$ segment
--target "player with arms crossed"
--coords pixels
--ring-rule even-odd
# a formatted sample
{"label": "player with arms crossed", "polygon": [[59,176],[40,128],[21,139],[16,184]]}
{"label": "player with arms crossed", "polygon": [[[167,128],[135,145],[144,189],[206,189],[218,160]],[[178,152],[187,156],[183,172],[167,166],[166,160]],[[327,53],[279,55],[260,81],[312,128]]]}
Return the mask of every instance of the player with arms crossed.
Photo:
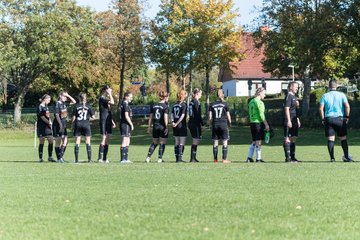
{"label": "player with arms crossed", "polygon": [[93,118],[94,113],[91,106],[87,103],[87,98],[85,93],[80,93],[79,96],[79,103],[75,105],[73,112],[73,120],[72,118],[73,126],[73,131],[75,139],[75,145],[74,149],[75,159],[75,163],[78,163],[79,155],[79,147],[81,139],[81,136],[85,136],[85,140],[87,153],[88,162],[92,164],[91,151],[91,134],[90,119]]}
{"label": "player with arms crossed", "polygon": [[71,105],[76,103],[75,99],[70,96],[67,92],[60,92],[58,101],[56,102],[55,109],[55,116],[53,126],[53,135],[55,138],[55,151],[57,158],[57,162],[61,163],[65,162],[63,158],[68,142],[67,129],[67,120],[68,114],[67,107],[66,103],[69,98],[70,102],[70,106]]}
{"label": "player with arms crossed", "polygon": [[124,164],[131,163],[132,163],[128,158],[128,154],[130,142],[131,133],[134,129],[134,127],[131,119],[132,117],[132,111],[129,105],[133,98],[133,94],[129,92],[125,92],[123,100],[120,106],[120,131],[122,138],[122,142],[120,150],[121,160],[120,158],[120,163]]}
{"label": "player with arms crossed", "polygon": [[167,141],[168,135],[168,107],[167,103],[168,99],[168,94],[162,90],[159,94],[159,99],[160,99],[159,103],[153,104],[150,109],[150,116],[148,124],[149,124],[148,129],[148,133],[153,135],[153,141],[149,148],[147,157],[145,162],[149,163],[151,160],[151,156],[155,150],[158,144],[160,144],[158,152],[158,163],[163,162],[163,156],[165,149],[165,145]]}
{"label": "player with arms crossed", "polygon": [[229,128],[231,125],[231,118],[228,105],[224,99],[224,94],[222,89],[217,89],[217,95],[218,99],[210,105],[209,110],[209,125],[212,129],[213,149],[214,164],[218,162],[218,148],[219,140],[222,140],[222,163],[232,163],[227,159],[228,149],[228,140],[230,139],[229,132]]}

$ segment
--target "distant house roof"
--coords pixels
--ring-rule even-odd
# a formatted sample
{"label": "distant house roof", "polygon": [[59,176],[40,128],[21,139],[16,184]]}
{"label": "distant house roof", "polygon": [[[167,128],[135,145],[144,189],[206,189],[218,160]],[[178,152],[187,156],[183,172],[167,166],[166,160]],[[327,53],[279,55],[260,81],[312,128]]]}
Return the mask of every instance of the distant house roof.
{"label": "distant house roof", "polygon": [[263,66],[261,62],[265,57],[264,52],[264,45],[260,49],[256,48],[253,37],[252,38],[252,33],[244,33],[241,38],[242,43],[242,47],[241,52],[245,58],[238,62],[229,62],[230,70],[224,70],[220,72],[219,79],[220,82],[223,82],[235,79],[242,79],[246,80],[251,79],[263,79],[261,78],[270,79],[274,79],[270,73],[265,73],[263,70]]}

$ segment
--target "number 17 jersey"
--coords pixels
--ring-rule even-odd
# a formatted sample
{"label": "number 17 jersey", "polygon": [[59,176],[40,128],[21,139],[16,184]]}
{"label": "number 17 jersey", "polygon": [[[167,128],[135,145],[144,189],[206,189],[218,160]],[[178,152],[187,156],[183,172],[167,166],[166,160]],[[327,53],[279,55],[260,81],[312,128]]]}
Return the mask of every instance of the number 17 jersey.
{"label": "number 17 jersey", "polygon": [[228,104],[226,102],[222,102],[218,100],[217,100],[210,105],[209,110],[212,114],[212,121],[213,125],[226,125],[228,124],[227,113],[229,110]]}

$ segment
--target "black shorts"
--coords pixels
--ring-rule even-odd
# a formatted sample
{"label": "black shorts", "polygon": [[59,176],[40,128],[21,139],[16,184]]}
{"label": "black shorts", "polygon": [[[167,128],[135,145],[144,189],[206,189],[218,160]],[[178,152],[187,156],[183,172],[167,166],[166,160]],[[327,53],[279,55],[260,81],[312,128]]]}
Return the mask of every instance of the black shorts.
{"label": "black shorts", "polygon": [[228,126],[223,124],[221,125],[213,125],[212,130],[212,139],[215,140],[228,140],[230,139]]}
{"label": "black shorts", "polygon": [[264,123],[250,123],[252,137],[252,141],[257,141],[266,139],[265,138],[265,127]]}
{"label": "black shorts", "polygon": [[129,124],[125,123],[121,123],[120,126],[120,130],[121,136],[126,137],[130,137],[131,135],[131,126]]}
{"label": "black shorts", "polygon": [[298,130],[299,128],[297,118],[293,118],[292,120],[291,118],[292,128],[288,128],[287,123],[287,121],[284,121],[284,135],[285,139],[287,137],[298,137]]}
{"label": "black shorts", "polygon": [[180,123],[177,127],[173,128],[173,136],[176,137],[186,137],[187,135],[187,128],[186,124]]}
{"label": "black shorts", "polygon": [[157,139],[158,138],[168,138],[168,132],[169,131],[165,132],[166,128],[163,126],[159,125],[155,125],[154,127],[153,125],[153,130],[152,134],[153,138]]}
{"label": "black shorts", "polygon": [[52,131],[50,127],[48,126],[41,125],[37,126],[37,135],[39,138],[42,137],[47,137],[52,136]]}
{"label": "black shorts", "polygon": [[201,139],[202,135],[202,130],[201,125],[190,124],[190,122],[188,127],[190,131],[191,135],[193,139]]}
{"label": "black shorts", "polygon": [[326,137],[333,136],[338,135],[336,136],[342,137],[347,135],[347,128],[346,119],[342,117],[336,117],[334,118],[325,118],[325,124],[324,122],[325,130],[325,135]]}
{"label": "black shorts", "polygon": [[66,122],[64,122],[62,123],[64,127],[63,128],[61,132],[60,131],[60,126],[56,123],[54,124],[52,128],[53,132],[53,136],[56,137],[68,136],[67,135],[67,133]]}
{"label": "black shorts", "polygon": [[73,135],[76,137],[83,136],[91,136],[91,130],[90,125],[76,125],[75,123]]}
{"label": "black shorts", "polygon": [[100,131],[100,135],[103,135],[112,134],[112,126],[113,126],[111,118],[110,120],[104,119],[100,119],[99,123]]}

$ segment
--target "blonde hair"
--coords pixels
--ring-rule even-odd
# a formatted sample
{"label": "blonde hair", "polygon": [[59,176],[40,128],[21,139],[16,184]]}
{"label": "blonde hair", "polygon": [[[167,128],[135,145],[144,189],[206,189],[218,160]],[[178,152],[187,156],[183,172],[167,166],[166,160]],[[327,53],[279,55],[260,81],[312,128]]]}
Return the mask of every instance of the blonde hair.
{"label": "blonde hair", "polygon": [[84,109],[86,105],[86,102],[87,98],[86,93],[81,92],[79,95],[79,102],[82,103],[83,107],[83,110],[82,110],[84,113]]}
{"label": "blonde hair", "polygon": [[184,90],[180,90],[182,91],[178,92],[177,96],[177,100],[180,102],[182,102],[186,99],[187,95],[187,92]]}

